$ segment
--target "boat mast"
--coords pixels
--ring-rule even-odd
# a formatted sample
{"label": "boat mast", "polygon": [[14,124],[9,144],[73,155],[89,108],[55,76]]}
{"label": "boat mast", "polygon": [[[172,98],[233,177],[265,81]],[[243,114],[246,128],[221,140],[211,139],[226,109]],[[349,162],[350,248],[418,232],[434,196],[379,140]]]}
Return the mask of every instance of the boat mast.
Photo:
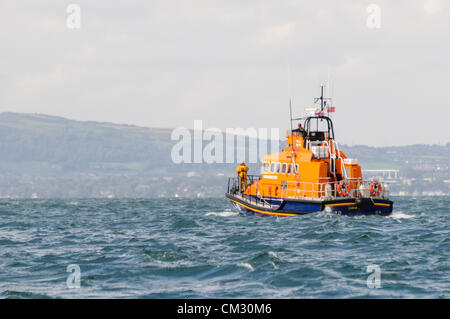
{"label": "boat mast", "polygon": [[324,113],[325,103],[326,98],[324,98],[324,85],[322,82],[321,87],[321,96],[319,98],[315,98],[314,101],[314,103],[317,103],[320,99],[320,113]]}
{"label": "boat mast", "polygon": [[324,86],[325,85],[321,84],[321,98],[320,96],[321,104],[321,112],[324,112],[324,99],[323,94],[324,90]]}
{"label": "boat mast", "polygon": [[291,98],[289,99],[290,115],[290,123],[291,135],[291,137],[293,133],[292,120],[293,122],[292,115],[292,111]]}

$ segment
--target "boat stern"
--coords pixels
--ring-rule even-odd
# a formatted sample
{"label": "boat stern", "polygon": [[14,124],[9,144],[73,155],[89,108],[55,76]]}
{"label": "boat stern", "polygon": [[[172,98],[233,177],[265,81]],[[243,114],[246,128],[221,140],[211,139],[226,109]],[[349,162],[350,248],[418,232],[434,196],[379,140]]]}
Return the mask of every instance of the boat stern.
{"label": "boat stern", "polygon": [[336,213],[340,215],[376,215],[387,216],[391,214],[393,210],[393,202],[386,199],[372,198],[357,198],[339,199],[327,201],[323,203],[323,209],[328,212],[332,212]]}

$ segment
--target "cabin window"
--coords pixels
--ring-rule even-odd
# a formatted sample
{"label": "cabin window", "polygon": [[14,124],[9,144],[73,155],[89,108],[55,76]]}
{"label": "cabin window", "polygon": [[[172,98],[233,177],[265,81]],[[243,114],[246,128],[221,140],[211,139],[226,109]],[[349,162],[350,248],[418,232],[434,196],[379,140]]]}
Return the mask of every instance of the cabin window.
{"label": "cabin window", "polygon": [[351,177],[351,169],[347,167],[348,168],[345,168],[346,173],[346,177],[349,178]]}
{"label": "cabin window", "polygon": [[280,173],[281,168],[281,164],[279,163],[277,163],[276,168],[276,173]]}
{"label": "cabin window", "polygon": [[282,166],[282,173],[285,174],[287,169],[287,165],[285,162]]}
{"label": "cabin window", "polygon": [[289,164],[288,169],[288,174],[292,174],[292,165],[294,164]]}
{"label": "cabin window", "polygon": [[272,162],[271,164],[271,168],[270,172],[273,173],[275,172],[275,163]]}
{"label": "cabin window", "polygon": [[299,164],[295,164],[296,171],[298,174],[299,170]]}
{"label": "cabin window", "polygon": [[264,162],[263,167],[263,171],[265,172],[269,172],[269,162]]}

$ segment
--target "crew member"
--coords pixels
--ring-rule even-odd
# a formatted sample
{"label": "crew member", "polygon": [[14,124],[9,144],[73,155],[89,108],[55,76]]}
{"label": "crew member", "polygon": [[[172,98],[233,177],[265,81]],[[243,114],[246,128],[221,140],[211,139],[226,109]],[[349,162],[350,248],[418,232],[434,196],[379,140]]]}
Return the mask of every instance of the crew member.
{"label": "crew member", "polygon": [[302,126],[300,122],[298,125],[298,128],[299,136],[302,135],[300,136],[305,137],[306,133],[306,132]]}
{"label": "crew member", "polygon": [[306,133],[304,129],[301,124],[300,122],[298,125],[298,128],[293,130],[293,132],[298,132],[298,136],[300,136],[305,137],[305,133]]}
{"label": "crew member", "polygon": [[236,171],[240,180],[240,189],[242,193],[247,187],[248,186],[247,181],[247,174],[248,168],[243,161],[237,168]]}

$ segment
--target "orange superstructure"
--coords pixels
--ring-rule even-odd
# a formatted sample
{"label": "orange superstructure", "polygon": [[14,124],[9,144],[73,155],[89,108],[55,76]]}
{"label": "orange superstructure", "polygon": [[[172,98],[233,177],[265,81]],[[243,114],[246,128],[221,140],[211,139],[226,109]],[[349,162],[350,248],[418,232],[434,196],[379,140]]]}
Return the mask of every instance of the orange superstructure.
{"label": "orange superstructure", "polygon": [[[362,183],[362,178],[361,169],[355,160],[348,160],[344,153],[339,150],[336,142],[332,139],[327,138],[323,140],[312,141],[308,135],[304,136],[298,131],[293,131],[291,134],[287,133],[287,145],[283,152],[265,155],[262,160],[262,174],[261,179],[246,189],[245,194],[252,195],[256,195],[285,198],[295,196],[316,198],[321,197],[326,190],[326,185],[333,185],[345,178],[349,180],[350,190],[355,189],[357,185]],[[327,121],[326,117],[316,119],[318,120]]]}

